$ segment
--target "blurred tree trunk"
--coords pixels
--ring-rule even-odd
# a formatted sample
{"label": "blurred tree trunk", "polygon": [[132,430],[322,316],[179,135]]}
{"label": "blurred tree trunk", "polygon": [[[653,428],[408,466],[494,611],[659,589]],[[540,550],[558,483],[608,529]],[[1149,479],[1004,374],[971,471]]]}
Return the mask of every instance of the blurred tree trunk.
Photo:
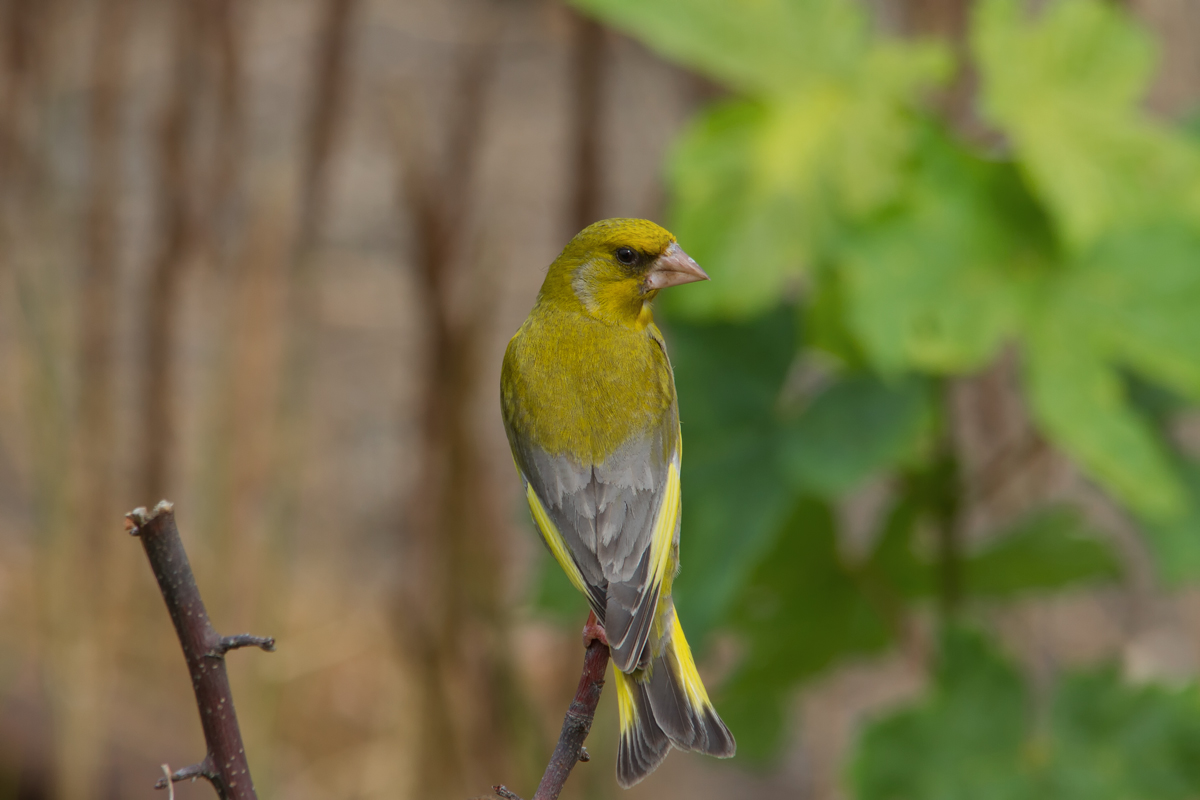
{"label": "blurred tree trunk", "polygon": [[471,203],[484,131],[485,104],[496,66],[498,19],[491,13],[471,26],[475,35],[463,45],[441,154],[421,135],[410,112],[400,129],[401,189],[411,222],[419,304],[426,317],[426,351],[419,475],[407,505],[407,575],[397,617],[402,640],[416,667],[422,702],[416,797],[464,797],[497,781],[512,764],[514,729],[521,715],[514,702],[516,685],[508,659],[505,580],[508,571],[498,534],[505,528],[475,426],[474,400],[479,396],[479,360],[490,320],[473,261]]}
{"label": "blurred tree trunk", "polygon": [[1200,100],[1200,10],[1200,4],[1192,0],[1125,0],[1126,5],[1157,37],[1161,46],[1162,62],[1150,93],[1149,104],[1153,109],[1170,115],[1195,114]]}
{"label": "blurred tree trunk", "polygon": [[314,257],[324,226],[331,156],[348,114],[346,101],[349,91],[352,35],[360,5],[359,0],[324,0],[317,9],[314,49],[302,135],[300,190],[292,235],[286,289],[286,342],[277,400],[272,471],[270,538],[278,542],[295,529],[301,494],[301,466],[305,459],[315,357],[318,291]]}
{"label": "blurred tree trunk", "polygon": [[568,172],[574,184],[565,241],[599,218],[601,203],[601,146],[605,41],[605,29],[589,17],[574,13],[574,38],[572,50],[571,100],[572,106],[572,162]]}
{"label": "blurred tree trunk", "polygon": [[959,127],[968,128],[974,124],[972,103],[975,90],[976,78],[968,53],[967,33],[970,14],[970,0],[899,0],[901,26],[908,35],[923,38],[939,39],[949,43],[958,65],[958,69],[950,86],[943,93],[940,99],[949,116]]}
{"label": "blurred tree trunk", "polygon": [[15,636],[31,645],[32,669],[19,683],[12,711],[24,735],[15,758],[17,790],[24,797],[49,797],[56,781],[61,785],[50,721],[56,711],[46,675],[53,670],[57,613],[53,583],[68,522],[70,439],[68,405],[56,364],[66,348],[59,331],[65,304],[57,267],[61,265],[61,230],[41,248],[31,240],[54,231],[51,209],[52,194],[46,180],[46,145],[41,126],[44,87],[51,60],[59,5],[48,0],[8,0],[0,5],[0,32],[4,52],[0,67],[0,254],[0,277],[12,296],[7,306],[14,311],[15,363],[18,367],[20,417],[13,427],[29,464],[28,506],[37,540],[33,548],[32,607],[21,619],[25,623]]}
{"label": "blurred tree trunk", "polygon": [[82,284],[77,300],[79,325],[76,352],[79,379],[71,482],[73,498],[71,516],[75,532],[64,537],[63,567],[74,573],[58,586],[73,586],[73,599],[61,605],[59,669],[65,669],[63,684],[69,688],[56,716],[58,790],[61,796],[82,799],[107,796],[115,772],[109,760],[111,699],[119,661],[132,560],[121,536],[120,504],[128,489],[120,481],[115,410],[116,367],[115,342],[116,275],[119,256],[118,220],[122,162],[120,150],[124,104],[124,73],[132,11],[130,0],[102,0],[98,6],[91,67],[89,153],[90,185],[84,229]]}
{"label": "blurred tree trunk", "polygon": [[961,42],[966,30],[970,0],[901,0],[906,29],[913,34],[951,39],[953,41]]}
{"label": "blurred tree trunk", "polygon": [[174,348],[181,276],[193,242],[193,201],[190,190],[196,177],[191,160],[191,146],[201,75],[199,44],[203,13],[201,0],[178,0],[175,11],[171,74],[158,131],[159,169],[157,176],[158,205],[161,210],[159,242],[150,269],[144,339],[146,349],[141,396],[144,403],[142,442],[142,459],[139,495],[147,505],[166,497],[176,434],[173,391],[177,371]]}

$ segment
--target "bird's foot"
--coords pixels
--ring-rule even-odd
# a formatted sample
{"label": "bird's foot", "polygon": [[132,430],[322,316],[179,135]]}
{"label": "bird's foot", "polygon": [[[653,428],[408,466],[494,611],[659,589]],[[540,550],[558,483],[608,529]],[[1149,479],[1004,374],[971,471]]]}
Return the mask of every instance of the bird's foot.
{"label": "bird's foot", "polygon": [[597,620],[594,612],[590,612],[589,617],[583,629],[583,643],[585,648],[589,646],[593,641],[598,641],[607,646],[609,646],[604,627]]}

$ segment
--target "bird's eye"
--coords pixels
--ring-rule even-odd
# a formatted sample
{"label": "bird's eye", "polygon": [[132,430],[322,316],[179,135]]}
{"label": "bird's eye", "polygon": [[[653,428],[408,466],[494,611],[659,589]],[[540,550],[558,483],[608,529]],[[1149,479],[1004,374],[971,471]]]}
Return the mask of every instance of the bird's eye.
{"label": "bird's eye", "polygon": [[636,253],[632,248],[626,247],[621,247],[616,250],[616,256],[621,263],[627,265],[631,265],[635,263],[636,259]]}

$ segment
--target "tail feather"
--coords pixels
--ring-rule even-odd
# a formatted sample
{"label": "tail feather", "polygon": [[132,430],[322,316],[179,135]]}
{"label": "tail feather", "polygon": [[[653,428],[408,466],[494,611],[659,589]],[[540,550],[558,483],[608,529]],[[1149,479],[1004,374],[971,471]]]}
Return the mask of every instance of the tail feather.
{"label": "tail feather", "polygon": [[629,675],[616,670],[621,736],[618,755],[618,782],[624,789],[639,782],[662,762],[670,746],[687,751],[695,751],[721,758],[733,757],[736,750],[736,742],[710,702],[677,618],[672,609],[668,618],[670,629],[664,639],[667,645],[649,669]]}
{"label": "tail feather", "polygon": [[670,748],[670,740],[658,723],[651,708],[646,684],[637,682],[634,678],[618,670],[614,670],[618,701],[620,732],[617,765],[617,782],[623,788],[630,788],[656,769],[665,758]]}
{"label": "tail feather", "polygon": [[682,750],[692,750],[697,738],[696,718],[682,684],[677,678],[671,667],[668,654],[663,654],[655,663],[646,688],[649,703],[656,721],[674,745]]}
{"label": "tail feather", "polygon": [[[683,750],[691,750],[722,758],[732,757],[736,751],[736,742],[711,703],[696,666],[676,613],[672,608],[670,619],[670,634],[666,648],[656,662],[650,681],[650,701],[656,717],[676,747]],[[682,716],[687,722],[679,721]]]}

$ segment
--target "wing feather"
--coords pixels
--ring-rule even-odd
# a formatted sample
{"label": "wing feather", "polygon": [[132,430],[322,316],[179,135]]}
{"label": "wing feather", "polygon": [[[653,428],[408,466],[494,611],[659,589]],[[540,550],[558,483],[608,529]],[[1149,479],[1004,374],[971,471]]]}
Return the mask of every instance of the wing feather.
{"label": "wing feather", "polygon": [[539,498],[532,484],[526,481],[528,502],[534,519],[546,545],[573,585],[588,598],[590,604],[600,617],[603,613],[606,599],[605,593],[600,587],[588,583],[573,555]]}
{"label": "wing feather", "polygon": [[531,510],[545,543],[575,586],[583,592],[607,631],[615,664],[628,673],[651,658],[646,646],[663,584],[671,567],[673,548],[677,545],[680,516],[680,455],[677,417],[672,412],[668,421],[676,434],[669,438],[658,432],[628,444],[600,465],[584,466],[565,456],[551,456],[533,447],[517,447],[516,460],[524,481]]}
{"label": "wing feather", "polygon": [[608,635],[614,661],[620,669],[627,672],[648,664],[652,656],[646,646],[666,576],[670,567],[672,553],[677,545],[680,521],[680,505],[679,454],[677,449],[668,465],[666,478],[658,495],[653,518],[645,529],[645,546],[642,552],[640,568],[631,580],[610,584],[608,594],[606,631]]}

